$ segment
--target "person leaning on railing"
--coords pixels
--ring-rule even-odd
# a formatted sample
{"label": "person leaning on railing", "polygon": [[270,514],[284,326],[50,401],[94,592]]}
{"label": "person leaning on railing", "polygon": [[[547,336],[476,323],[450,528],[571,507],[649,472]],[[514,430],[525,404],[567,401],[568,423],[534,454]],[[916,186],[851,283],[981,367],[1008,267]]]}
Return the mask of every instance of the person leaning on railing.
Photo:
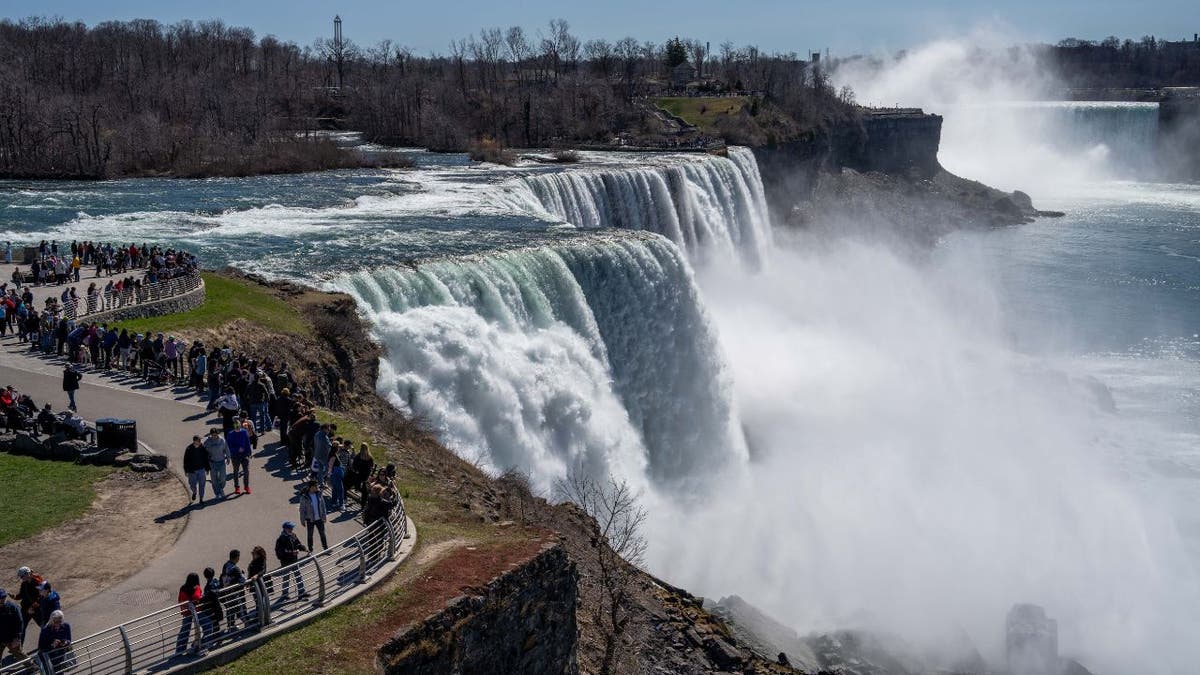
{"label": "person leaning on railing", "polygon": [[[176,642],[175,655],[183,654],[187,650],[196,610],[203,598],[203,592],[198,574],[192,572],[187,575],[185,582],[180,588],[177,600],[180,604],[181,624]],[[193,654],[200,650],[201,645],[197,644],[193,648]]]}

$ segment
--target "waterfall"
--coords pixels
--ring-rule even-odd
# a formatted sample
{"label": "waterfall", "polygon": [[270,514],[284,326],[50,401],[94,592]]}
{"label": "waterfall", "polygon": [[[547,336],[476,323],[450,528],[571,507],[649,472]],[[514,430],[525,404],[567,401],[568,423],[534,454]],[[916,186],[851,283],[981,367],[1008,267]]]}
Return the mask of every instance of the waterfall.
{"label": "waterfall", "polygon": [[700,479],[723,461],[745,454],[724,361],[689,268],[678,248],[656,236],[633,233],[592,234],[566,244],[425,262],[415,266],[358,272],[338,278],[332,285],[353,295],[367,313],[387,351],[377,387],[393,404],[435,425],[449,448],[496,471],[516,466],[529,470],[544,488],[579,465],[595,475],[644,476],[659,485],[679,485]]}
{"label": "waterfall", "polygon": [[746,148],[730,147],[727,158],[705,155],[666,164],[638,167],[576,168],[522,178],[518,190],[525,203],[581,228],[616,228],[651,231],[667,237],[694,257],[704,260],[740,258],[756,269],[766,263],[772,241],[761,177],[753,154]]}

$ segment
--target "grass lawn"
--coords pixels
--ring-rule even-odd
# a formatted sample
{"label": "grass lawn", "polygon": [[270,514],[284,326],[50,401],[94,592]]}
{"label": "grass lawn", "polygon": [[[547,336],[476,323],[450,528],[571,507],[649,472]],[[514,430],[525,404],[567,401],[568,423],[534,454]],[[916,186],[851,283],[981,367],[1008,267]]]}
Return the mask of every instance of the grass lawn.
{"label": "grass lawn", "polygon": [[748,102],[748,97],[668,97],[655,99],[655,103],[659,108],[672,114],[695,126],[705,133],[716,133],[716,120],[721,116],[738,114]]}
{"label": "grass lawn", "polygon": [[112,473],[113,468],[78,465],[66,462],[38,460],[28,457],[0,454],[0,485],[6,486],[0,493],[0,547],[81,516],[88,508],[96,495],[92,484]]}
{"label": "grass lawn", "polygon": [[306,335],[312,331],[295,308],[254,282],[227,277],[211,273],[203,273],[206,289],[206,299],[203,305],[193,310],[183,313],[119,322],[119,327],[138,332],[167,332],[191,329],[217,328],[231,320],[241,318],[261,325],[270,331]]}

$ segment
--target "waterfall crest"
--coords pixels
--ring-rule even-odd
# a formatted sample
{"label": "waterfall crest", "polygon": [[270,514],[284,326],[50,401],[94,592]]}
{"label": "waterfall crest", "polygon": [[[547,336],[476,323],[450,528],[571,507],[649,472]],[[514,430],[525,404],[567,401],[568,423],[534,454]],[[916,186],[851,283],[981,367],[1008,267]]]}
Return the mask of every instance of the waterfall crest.
{"label": "waterfall crest", "polygon": [[435,424],[450,448],[497,471],[516,466],[529,470],[544,487],[576,466],[598,475],[646,476],[659,485],[678,485],[697,480],[724,461],[746,454],[724,361],[688,265],[678,248],[656,235],[611,232],[587,237],[570,244],[427,262],[416,266],[357,272],[340,278],[332,285],[353,295],[369,316],[387,350],[377,387],[393,404]]}
{"label": "waterfall crest", "polygon": [[711,156],[670,164],[631,168],[575,169],[521,178],[518,190],[526,203],[557,218],[582,228],[615,228],[650,231],[667,237],[694,257],[704,260],[712,258],[741,259],[753,267],[762,267],[766,262],[772,241],[762,181],[753,154],[746,148],[730,147],[727,158]]}

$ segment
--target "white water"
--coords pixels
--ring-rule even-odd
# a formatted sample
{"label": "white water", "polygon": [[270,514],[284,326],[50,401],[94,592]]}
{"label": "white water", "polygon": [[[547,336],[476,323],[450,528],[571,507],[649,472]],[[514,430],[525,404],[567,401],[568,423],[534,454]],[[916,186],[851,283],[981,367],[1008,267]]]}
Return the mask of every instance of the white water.
{"label": "white water", "polygon": [[727,260],[742,257],[755,268],[766,263],[771,242],[771,235],[760,175],[752,153],[746,148],[733,147],[729,151],[729,159],[704,157],[700,160],[639,169],[566,171],[532,176],[523,181],[530,194],[525,206],[535,213],[539,206],[563,221],[585,228],[619,228],[650,231],[662,234],[692,254],[703,259]]}
{"label": "white water", "polygon": [[711,477],[710,471],[745,455],[722,358],[687,265],[675,247],[655,235],[601,236],[590,242],[422,264],[417,269],[393,268],[356,273],[337,282],[365,307],[387,351],[377,386],[394,404],[430,421],[455,451],[496,471],[518,466],[530,470],[543,490],[575,467],[601,475],[622,475],[642,485],[651,479],[661,487],[695,484]]}

